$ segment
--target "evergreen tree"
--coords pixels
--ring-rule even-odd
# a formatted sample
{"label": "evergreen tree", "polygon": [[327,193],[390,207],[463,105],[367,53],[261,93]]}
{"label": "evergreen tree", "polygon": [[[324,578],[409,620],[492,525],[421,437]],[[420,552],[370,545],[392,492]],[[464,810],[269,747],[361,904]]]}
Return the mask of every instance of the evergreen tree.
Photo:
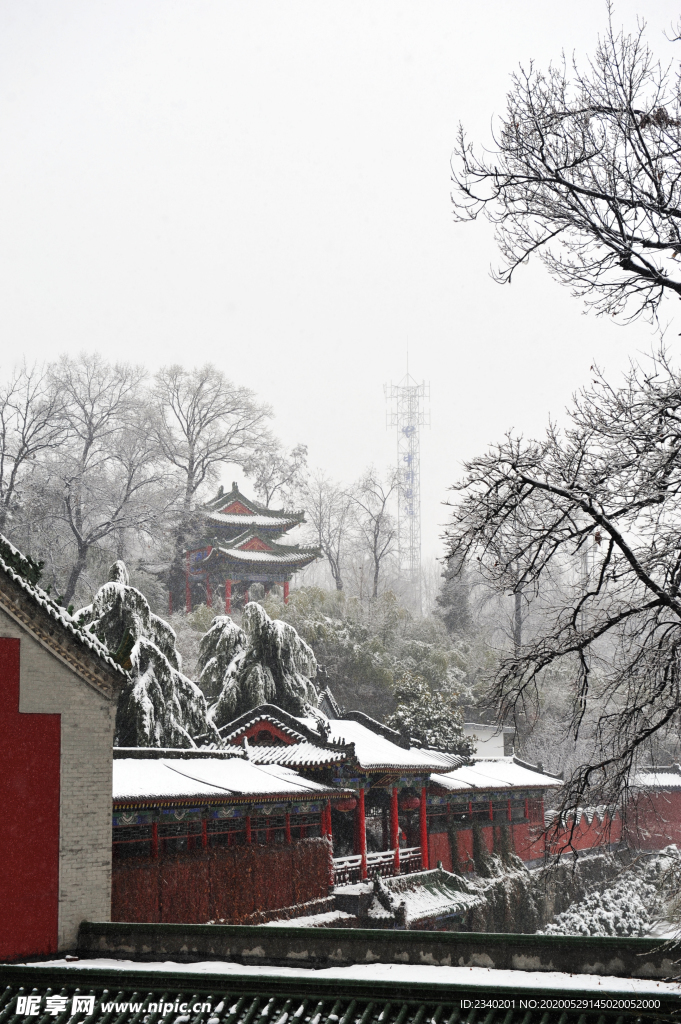
{"label": "evergreen tree", "polygon": [[317,691],[312,681],[318,669],[313,651],[290,624],[279,620],[271,620],[261,605],[251,601],[244,610],[242,630],[227,616],[218,616],[202,640],[199,657],[200,685],[210,692],[220,687],[218,698],[210,713],[213,722],[219,728],[236,716],[263,703],[272,703],[294,715],[305,715],[317,699]]}
{"label": "evergreen tree", "polygon": [[194,737],[209,734],[218,742],[218,736],[208,717],[206,700],[200,688],[181,673],[182,664],[175,642],[175,633],[169,625],[153,613],[141,592],[130,586],[127,569],[123,561],[118,561],[110,568],[109,579],[98,591],[92,604],[80,610],[73,618],[106,645],[111,654],[130,674],[130,681],[119,698],[116,721],[115,742],[118,746],[169,747],[194,747]]}
{"label": "evergreen tree", "polygon": [[463,714],[459,702],[459,694],[451,692],[432,691],[425,679],[406,671],[393,686],[398,703],[396,711],[388,718],[387,724],[396,729],[406,738],[416,739],[425,746],[460,754],[467,757],[474,753],[475,747],[473,741],[463,735]]}
{"label": "evergreen tree", "polygon": [[458,559],[450,558],[446,562],[442,575],[443,581],[440,592],[435,600],[438,606],[438,614],[449,633],[461,635],[470,632],[473,622],[470,607],[470,584],[468,580],[466,570]]}

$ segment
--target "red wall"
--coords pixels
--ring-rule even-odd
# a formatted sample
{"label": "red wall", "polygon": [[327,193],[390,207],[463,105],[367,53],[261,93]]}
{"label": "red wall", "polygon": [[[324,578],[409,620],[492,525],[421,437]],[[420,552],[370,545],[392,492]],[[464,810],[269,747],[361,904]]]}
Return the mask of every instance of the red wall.
{"label": "red wall", "polygon": [[641,792],[630,804],[627,810],[626,837],[629,845],[641,850],[659,850],[672,843],[681,846],[681,791],[677,790]]}
{"label": "red wall", "polygon": [[200,850],[156,859],[141,858],[114,860],[112,884],[112,921],[198,923],[220,920],[235,924],[244,923],[254,913],[275,910],[329,896],[331,845],[327,839],[313,838],[286,845],[246,846]]}
{"label": "red wall", "polygon": [[435,869],[439,860],[442,864],[443,868],[448,871],[452,871],[452,861],[449,837],[447,832],[431,833],[428,838],[429,866]]}
{"label": "red wall", "polygon": [[57,951],[58,913],[60,766],[60,715],[19,714],[19,682],[20,640],[0,637],[0,838],[1,845],[0,880],[0,958],[6,959],[51,953]]}

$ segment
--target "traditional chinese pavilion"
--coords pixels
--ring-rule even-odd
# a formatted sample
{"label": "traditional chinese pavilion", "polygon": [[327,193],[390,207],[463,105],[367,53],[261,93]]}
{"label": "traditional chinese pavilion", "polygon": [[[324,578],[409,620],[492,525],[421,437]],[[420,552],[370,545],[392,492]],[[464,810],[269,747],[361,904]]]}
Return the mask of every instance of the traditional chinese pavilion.
{"label": "traditional chinese pavilion", "polygon": [[234,597],[244,604],[249,601],[249,589],[253,583],[263,583],[266,593],[273,584],[281,585],[287,602],[290,579],[319,556],[319,549],[286,542],[281,540],[291,529],[305,522],[304,512],[271,509],[242,494],[235,481],[227,494],[221,486],[216,497],[203,506],[199,514],[199,532],[192,549],[185,552],[185,591],[186,609],[190,612],[193,602],[205,602],[210,608],[215,594],[223,594],[226,614],[230,614]]}

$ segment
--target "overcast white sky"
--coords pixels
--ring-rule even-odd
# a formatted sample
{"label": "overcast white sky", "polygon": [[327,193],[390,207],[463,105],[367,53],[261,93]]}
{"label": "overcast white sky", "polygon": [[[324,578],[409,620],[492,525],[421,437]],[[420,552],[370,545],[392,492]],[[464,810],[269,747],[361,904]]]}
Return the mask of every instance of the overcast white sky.
{"label": "overcast white sky", "polygon": [[[446,0],[247,0],[0,0],[0,370],[24,354],[30,359],[89,350],[149,365],[212,362],[274,406],[274,428],[285,443],[307,442],[312,462],[339,480],[352,481],[370,461],[383,466],[394,458],[395,438],[385,427],[384,382],[402,378],[408,345],[413,376],[431,382],[432,427],[422,438],[422,504],[424,557],[437,555],[448,486],[460,473],[461,462],[513,427],[532,435],[563,409],[596,360],[613,375],[655,339],[646,325],[619,327],[590,315],[538,267],[525,269],[510,288],[493,284],[487,272],[497,256],[486,225],[454,225],[450,205],[450,156],[459,119],[474,138],[487,139],[492,116],[502,111],[510,73],[520,63],[591,51],[605,20],[605,5],[589,0],[560,4],[536,0]],[[641,10],[649,22],[649,41],[667,61],[677,54],[662,34],[679,15],[676,2],[617,0],[614,19],[632,27]]]}

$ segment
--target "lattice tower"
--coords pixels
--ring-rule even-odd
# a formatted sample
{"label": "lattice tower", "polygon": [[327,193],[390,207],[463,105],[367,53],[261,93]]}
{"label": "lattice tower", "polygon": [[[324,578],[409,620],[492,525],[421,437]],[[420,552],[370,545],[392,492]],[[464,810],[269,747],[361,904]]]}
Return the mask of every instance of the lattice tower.
{"label": "lattice tower", "polygon": [[398,540],[400,576],[409,586],[416,610],[420,615],[422,607],[421,586],[421,523],[420,494],[420,426],[429,425],[429,412],[424,408],[425,402],[430,396],[430,385],[423,382],[417,383],[408,372],[399,384],[385,385],[385,394],[390,403],[387,419],[388,426],[397,427],[397,465],[399,476],[398,503]]}

